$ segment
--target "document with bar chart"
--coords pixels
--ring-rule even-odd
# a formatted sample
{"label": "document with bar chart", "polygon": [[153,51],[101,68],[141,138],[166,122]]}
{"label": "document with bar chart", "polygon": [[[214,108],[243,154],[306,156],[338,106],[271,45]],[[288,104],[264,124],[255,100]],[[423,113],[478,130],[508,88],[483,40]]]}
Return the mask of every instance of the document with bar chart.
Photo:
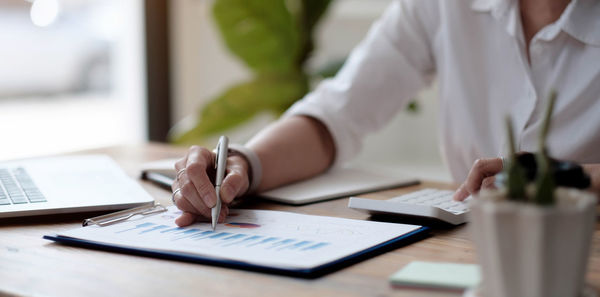
{"label": "document with bar chart", "polygon": [[185,256],[185,260],[210,260],[211,264],[221,261],[231,267],[236,264],[285,270],[311,272],[311,269],[321,268],[337,261],[347,259],[397,242],[402,239],[423,231],[422,226],[378,222],[299,214],[287,212],[260,210],[231,210],[224,224],[218,224],[214,232],[209,223],[198,223],[185,227],[178,227],[173,221],[182,213],[174,207],[169,207],[168,211],[151,216],[134,218],[125,222],[103,227],[97,226],[84,227],[45,237],[48,239],[71,244],[83,243],[123,249],[130,252],[141,251],[151,252],[150,256],[171,255]]}

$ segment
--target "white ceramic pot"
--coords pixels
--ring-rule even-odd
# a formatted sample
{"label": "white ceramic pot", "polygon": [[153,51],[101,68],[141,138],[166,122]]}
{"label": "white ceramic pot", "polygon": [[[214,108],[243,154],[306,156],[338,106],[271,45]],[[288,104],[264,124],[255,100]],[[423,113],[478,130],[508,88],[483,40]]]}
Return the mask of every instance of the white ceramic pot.
{"label": "white ceramic pot", "polygon": [[482,274],[481,296],[488,297],[579,297],[583,289],[592,236],[595,228],[596,212],[596,198],[592,193],[571,189],[560,189],[556,189],[557,203],[546,207],[533,204],[513,202],[504,200],[500,191],[482,191],[471,205],[469,229],[476,248]]}

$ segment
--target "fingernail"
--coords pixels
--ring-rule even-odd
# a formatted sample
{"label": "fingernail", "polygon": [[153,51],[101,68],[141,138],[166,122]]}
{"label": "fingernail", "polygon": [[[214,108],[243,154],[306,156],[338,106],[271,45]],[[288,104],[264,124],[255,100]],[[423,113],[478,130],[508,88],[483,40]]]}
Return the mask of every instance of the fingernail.
{"label": "fingernail", "polygon": [[215,207],[216,203],[216,196],[212,195],[206,195],[202,197],[202,198],[204,202],[207,207],[211,208]]}

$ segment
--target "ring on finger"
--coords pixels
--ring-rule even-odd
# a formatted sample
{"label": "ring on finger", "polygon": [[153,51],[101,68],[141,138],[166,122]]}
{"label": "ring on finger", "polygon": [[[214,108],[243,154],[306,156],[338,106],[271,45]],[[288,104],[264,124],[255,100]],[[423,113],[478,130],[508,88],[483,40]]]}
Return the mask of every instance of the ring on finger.
{"label": "ring on finger", "polygon": [[184,169],[180,169],[176,174],[176,180],[179,181],[180,176],[185,172],[186,168],[182,168]]}
{"label": "ring on finger", "polygon": [[173,191],[171,198],[172,202],[175,206],[176,203],[175,202],[175,195],[181,191],[181,188],[177,188],[177,189]]}

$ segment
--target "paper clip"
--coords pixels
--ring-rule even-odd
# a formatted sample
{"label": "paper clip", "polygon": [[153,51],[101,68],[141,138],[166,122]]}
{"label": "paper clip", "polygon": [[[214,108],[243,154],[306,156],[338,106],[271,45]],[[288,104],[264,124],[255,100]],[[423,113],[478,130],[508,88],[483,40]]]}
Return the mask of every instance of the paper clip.
{"label": "paper clip", "polygon": [[87,219],[84,220],[82,224],[84,227],[91,225],[97,225],[102,227],[125,221],[137,215],[142,216],[146,216],[163,212],[167,211],[167,208],[159,204],[153,204],[155,205],[137,207],[108,214]]}

